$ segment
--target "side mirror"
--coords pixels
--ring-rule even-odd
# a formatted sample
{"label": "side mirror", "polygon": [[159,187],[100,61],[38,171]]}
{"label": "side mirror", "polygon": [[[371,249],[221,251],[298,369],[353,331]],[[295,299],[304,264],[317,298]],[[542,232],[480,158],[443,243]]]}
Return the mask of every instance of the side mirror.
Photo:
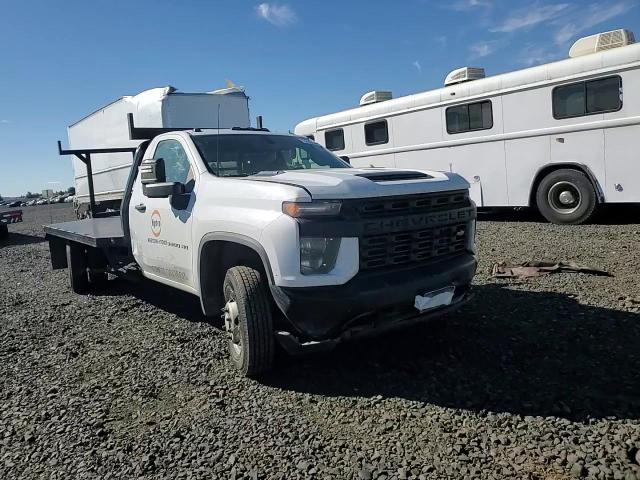
{"label": "side mirror", "polygon": [[162,158],[157,159],[144,159],[139,168],[140,172],[140,177],[142,185],[147,185],[166,182],[166,177],[164,161]]}
{"label": "side mirror", "polygon": [[174,195],[179,195],[185,193],[185,186],[183,183],[175,182],[163,182],[157,183],[143,184],[143,193],[146,197],[151,198],[167,198]]}
{"label": "side mirror", "polygon": [[343,160],[345,162],[349,164],[350,164],[350,158],[347,156],[340,156],[339,158]]}

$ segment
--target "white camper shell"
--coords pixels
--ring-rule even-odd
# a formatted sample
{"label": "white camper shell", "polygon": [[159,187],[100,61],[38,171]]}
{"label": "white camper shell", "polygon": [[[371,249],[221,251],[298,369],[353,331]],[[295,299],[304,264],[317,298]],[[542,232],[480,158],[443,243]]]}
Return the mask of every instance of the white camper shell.
{"label": "white camper shell", "polygon": [[448,87],[379,102],[303,121],[295,127],[295,134],[308,136],[340,156],[348,156],[352,165],[360,167],[422,168],[460,173],[471,185],[472,198],[479,207],[506,207],[537,206],[546,218],[557,223],[581,223],[588,220],[598,203],[640,202],[640,160],[640,44],[634,44],[631,32],[621,30],[598,35],[587,43],[581,39],[572,50],[573,58],[486,78],[480,69],[461,69],[448,77]]}
{"label": "white camper shell", "polygon": [[[88,148],[136,147],[142,142],[130,140],[126,115],[132,112],[137,126],[156,128],[176,128],[199,127],[215,128],[250,127],[248,99],[242,88],[234,87],[203,93],[187,93],[177,92],[175,88],[168,86],[148,90],[133,96],[125,96],[97,110],[68,127],[69,148],[76,150]],[[132,154],[128,152],[106,153],[92,155],[93,178],[96,202],[100,210],[111,209],[118,210],[129,174],[132,161]],[[79,159],[73,158],[76,192],[75,203],[79,216],[83,215],[89,203],[89,193],[86,167]]]}

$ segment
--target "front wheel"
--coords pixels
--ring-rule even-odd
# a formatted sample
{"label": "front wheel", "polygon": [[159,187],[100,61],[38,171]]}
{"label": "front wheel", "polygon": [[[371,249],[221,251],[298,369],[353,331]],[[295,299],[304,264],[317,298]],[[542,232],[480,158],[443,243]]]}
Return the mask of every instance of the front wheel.
{"label": "front wheel", "polygon": [[237,266],[228,270],[225,277],[223,288],[225,302],[224,313],[225,329],[229,335],[228,344],[230,356],[233,364],[244,376],[255,376],[268,370],[272,367],[274,354],[274,338],[273,323],[267,291],[259,272],[249,267],[243,266]]}
{"label": "front wheel", "polygon": [[597,206],[597,199],[595,190],[588,177],[581,171],[570,169],[560,169],[550,173],[541,180],[536,193],[536,204],[541,214],[549,221],[556,224],[582,224],[592,218]]}

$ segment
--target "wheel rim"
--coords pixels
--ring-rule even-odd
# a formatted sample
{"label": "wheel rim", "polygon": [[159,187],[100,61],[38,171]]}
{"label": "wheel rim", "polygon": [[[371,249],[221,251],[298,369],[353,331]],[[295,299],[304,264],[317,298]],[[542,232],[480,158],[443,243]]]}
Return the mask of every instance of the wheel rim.
{"label": "wheel rim", "polygon": [[556,212],[560,214],[570,214],[578,210],[582,203],[582,199],[579,188],[574,183],[567,181],[560,181],[551,186],[548,192],[548,202],[550,207]]}
{"label": "wheel rim", "polygon": [[229,340],[229,344],[233,354],[237,356],[240,356],[242,352],[242,336],[240,330],[240,323],[238,307],[235,297],[235,293],[230,286],[225,292],[225,298],[227,301],[223,310],[223,315],[225,327]]}

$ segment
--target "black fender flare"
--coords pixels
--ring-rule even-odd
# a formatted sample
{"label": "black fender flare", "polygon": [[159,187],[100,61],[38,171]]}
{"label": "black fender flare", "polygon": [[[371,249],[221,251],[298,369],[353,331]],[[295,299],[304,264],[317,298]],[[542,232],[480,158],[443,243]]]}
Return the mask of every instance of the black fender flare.
{"label": "black fender flare", "polygon": [[197,266],[197,270],[198,288],[197,292],[200,299],[202,310],[206,313],[205,306],[203,302],[202,287],[202,250],[207,243],[214,241],[220,241],[242,245],[255,251],[260,258],[268,278],[269,286],[275,285],[274,277],[269,258],[263,246],[256,240],[250,237],[241,234],[226,232],[211,232],[206,234],[201,238],[198,249]]}

